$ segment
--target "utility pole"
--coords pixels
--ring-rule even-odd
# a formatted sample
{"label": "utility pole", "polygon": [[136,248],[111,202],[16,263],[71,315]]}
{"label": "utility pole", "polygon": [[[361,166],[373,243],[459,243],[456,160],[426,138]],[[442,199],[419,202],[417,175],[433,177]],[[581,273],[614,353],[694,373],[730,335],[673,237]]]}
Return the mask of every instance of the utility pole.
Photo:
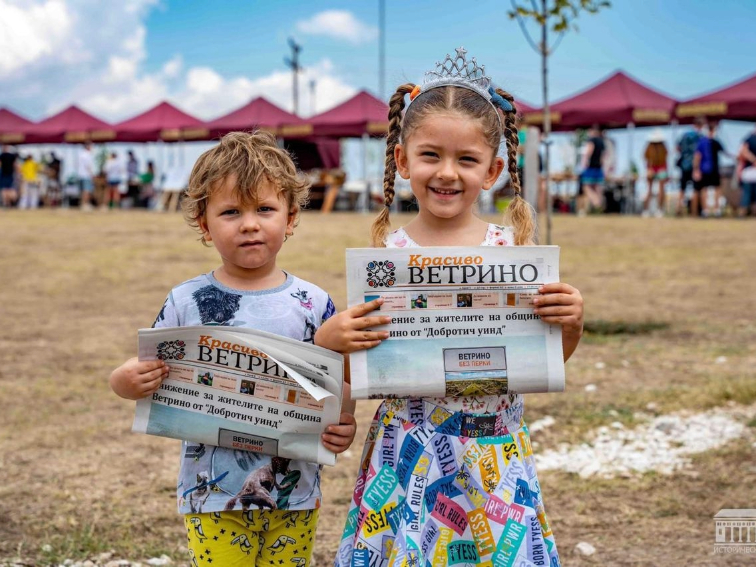
{"label": "utility pole", "polygon": [[299,54],[302,50],[302,46],[296,43],[293,38],[289,38],[288,43],[292,51],[292,57],[284,59],[285,64],[292,70],[293,76],[293,113],[298,116],[298,74],[301,69],[299,62]]}
{"label": "utility pole", "polygon": [[316,88],[317,82],[314,78],[309,81],[310,93],[310,111],[311,115],[316,115]]}
{"label": "utility pole", "polygon": [[541,26],[542,38],[540,49],[542,66],[543,122],[544,132],[543,140],[544,148],[544,169],[546,177],[546,193],[545,197],[547,226],[546,227],[546,241],[547,245],[551,245],[552,227],[552,199],[550,183],[550,154],[551,116],[549,107],[548,90],[548,59],[549,53],[548,36],[548,27],[546,23],[548,18],[547,0],[542,0],[542,16],[544,24]]}

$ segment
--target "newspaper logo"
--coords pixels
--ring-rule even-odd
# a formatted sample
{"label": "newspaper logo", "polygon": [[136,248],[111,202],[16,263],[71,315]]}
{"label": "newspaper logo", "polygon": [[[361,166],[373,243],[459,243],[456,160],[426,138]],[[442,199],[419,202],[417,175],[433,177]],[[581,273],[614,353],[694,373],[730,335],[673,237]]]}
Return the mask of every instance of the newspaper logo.
{"label": "newspaper logo", "polygon": [[180,360],[184,359],[186,355],[185,350],[186,343],[180,339],[175,341],[166,341],[162,342],[157,345],[157,358],[160,360]]}
{"label": "newspaper logo", "polygon": [[366,265],[367,277],[366,281],[369,286],[374,288],[385,287],[392,287],[396,282],[395,272],[396,268],[394,263],[390,261],[371,261]]}
{"label": "newspaper logo", "polygon": [[756,554],[756,509],[722,509],[714,516],[715,528],[715,537],[714,554]]}

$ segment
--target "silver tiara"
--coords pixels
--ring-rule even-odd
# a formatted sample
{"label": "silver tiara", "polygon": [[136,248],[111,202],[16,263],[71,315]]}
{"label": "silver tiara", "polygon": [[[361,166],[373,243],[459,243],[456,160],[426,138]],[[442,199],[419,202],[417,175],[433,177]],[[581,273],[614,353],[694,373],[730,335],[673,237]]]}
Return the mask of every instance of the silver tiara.
{"label": "silver tiara", "polygon": [[475,91],[495,108],[499,108],[506,112],[513,112],[513,107],[509,102],[495,92],[490,78],[485,75],[485,65],[478,65],[474,57],[468,61],[466,57],[467,51],[462,47],[455,49],[457,55],[453,57],[447,54],[443,62],[437,62],[435,70],[426,72],[422,86],[418,85],[410,95],[410,105],[420,93],[443,86],[455,86]]}

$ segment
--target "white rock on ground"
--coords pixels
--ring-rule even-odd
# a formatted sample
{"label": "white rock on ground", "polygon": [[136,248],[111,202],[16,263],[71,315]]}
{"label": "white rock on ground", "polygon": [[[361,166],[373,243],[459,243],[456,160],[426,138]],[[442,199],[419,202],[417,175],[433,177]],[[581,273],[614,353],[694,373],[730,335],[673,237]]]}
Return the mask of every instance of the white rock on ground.
{"label": "white rock on ground", "polygon": [[172,564],[172,560],[166,555],[161,555],[161,558],[152,558],[147,561],[147,565],[158,566],[163,566]]}
{"label": "white rock on ground", "polygon": [[586,556],[591,556],[596,552],[596,548],[588,542],[579,542],[575,548],[575,552],[581,555]]}
{"label": "white rock on ground", "polygon": [[547,450],[535,453],[538,470],[561,470],[578,474],[584,478],[596,475],[605,478],[611,478],[654,471],[664,474],[670,474],[686,466],[690,461],[689,455],[713,449],[742,436],[747,429],[743,422],[753,418],[756,413],[756,405],[745,407],[724,409],[720,408],[697,414],[686,412],[659,416],[632,429],[625,428],[618,422],[611,423],[612,430],[604,425],[588,435],[588,441],[578,445],[563,445],[555,450]]}
{"label": "white rock on ground", "polygon": [[536,432],[547,428],[551,426],[555,423],[555,419],[551,416],[547,415],[540,419],[533,422],[529,424],[528,428],[530,432]]}

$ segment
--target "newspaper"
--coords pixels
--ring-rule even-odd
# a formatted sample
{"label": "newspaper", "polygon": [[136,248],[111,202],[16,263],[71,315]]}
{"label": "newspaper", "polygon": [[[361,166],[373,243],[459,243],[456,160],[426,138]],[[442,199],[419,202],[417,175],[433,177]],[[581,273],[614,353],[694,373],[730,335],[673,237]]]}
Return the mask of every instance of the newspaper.
{"label": "newspaper", "polygon": [[533,301],[541,284],[559,281],[559,248],[555,246],[475,247],[347,249],[347,277],[349,307],[381,297],[385,300],[378,313],[392,316],[392,323],[383,328],[390,331],[390,337],[375,348],[350,355],[352,397],[356,399],[498,395],[509,393],[556,392],[564,390],[564,368],[560,326],[543,323],[533,312]]}
{"label": "newspaper", "polygon": [[211,326],[139,329],[139,360],[164,359],[170,368],[169,375],[153,395],[137,402],[132,431],[330,465],[335,465],[336,456],[321,443],[321,434],[326,427],[339,421],[343,387],[343,356],[310,344],[267,333],[243,328]]}

